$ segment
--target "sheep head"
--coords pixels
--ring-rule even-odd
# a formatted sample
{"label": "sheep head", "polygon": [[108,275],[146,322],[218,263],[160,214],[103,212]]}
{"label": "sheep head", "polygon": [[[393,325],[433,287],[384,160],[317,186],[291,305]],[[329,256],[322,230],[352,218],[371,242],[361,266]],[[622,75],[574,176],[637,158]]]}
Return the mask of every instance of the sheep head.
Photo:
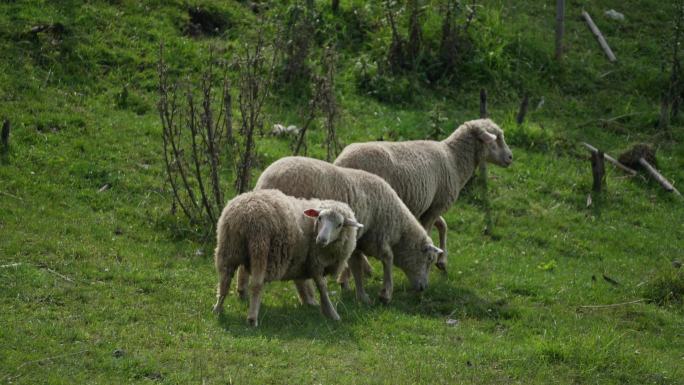
{"label": "sheep head", "polygon": [[[320,246],[325,247],[339,239],[342,232],[346,229],[350,229],[356,232],[356,230],[364,226],[357,222],[354,217],[346,216],[334,209],[330,208],[321,208],[304,210],[304,215],[315,219],[316,244]],[[357,234],[353,234],[354,239]]]}
{"label": "sheep head", "polygon": [[402,242],[403,244],[394,251],[395,262],[400,269],[402,269],[411,283],[413,289],[419,292],[425,290],[428,286],[429,275],[430,269],[437,259],[439,255],[444,251],[435,246],[429,237],[426,235],[416,242]]}
{"label": "sheep head", "polygon": [[512,152],[504,140],[504,135],[503,131],[499,126],[489,119],[481,119],[470,122],[474,128],[474,133],[482,144],[485,151],[484,157],[487,162],[495,164],[502,167],[506,167],[510,166],[513,160]]}

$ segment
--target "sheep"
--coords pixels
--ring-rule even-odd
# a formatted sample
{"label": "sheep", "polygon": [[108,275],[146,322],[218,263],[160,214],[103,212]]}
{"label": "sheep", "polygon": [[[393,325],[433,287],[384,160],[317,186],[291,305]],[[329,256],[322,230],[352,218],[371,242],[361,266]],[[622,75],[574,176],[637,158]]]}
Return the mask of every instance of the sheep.
{"label": "sheep", "polygon": [[[380,300],[384,303],[390,303],[393,290],[392,266],[396,265],[406,274],[415,290],[422,291],[427,287],[430,267],[442,251],[433,245],[432,241],[425,230],[402,202],[390,185],[379,177],[364,171],[342,168],[320,160],[302,157],[285,157],[271,164],[261,175],[256,184],[255,189],[278,189],[289,195],[304,198],[333,199],[349,204],[359,221],[366,225],[358,231],[357,248],[349,259],[349,266],[354,278],[357,299],[368,304],[370,300],[363,287],[362,277],[364,254],[376,256],[382,261],[384,277],[383,287],[380,292]],[[306,291],[299,284],[299,292]]]}
{"label": "sheep", "polygon": [[299,199],[288,196],[277,190],[260,190],[239,195],[226,205],[217,223],[217,245],[215,251],[215,266],[218,274],[217,301],[212,309],[216,313],[220,313],[235,270],[240,265],[251,272],[252,281],[250,286],[251,294],[247,320],[253,326],[257,326],[263,283],[278,280],[302,280],[312,278],[316,284],[320,294],[322,314],[334,320],[340,319],[327,294],[325,275],[339,275],[356,246],[357,231],[364,226],[357,222],[354,213],[347,204],[331,200]]}
{"label": "sheep", "polygon": [[379,176],[389,183],[410,210],[429,233],[434,223],[439,232],[439,247],[445,251],[438,259],[436,266],[445,272],[447,263],[446,243],[447,225],[441,215],[446,212],[458,197],[461,190],[482,160],[504,167],[509,167],[513,159],[511,151],[505,142],[503,130],[490,119],[479,119],[465,122],[443,141],[370,142],[352,144],[346,147],[334,162],[336,166],[364,170]]}
{"label": "sheep", "polygon": [[281,124],[274,124],[271,131],[271,135],[274,136],[280,137],[281,136],[286,136],[290,135],[295,136],[299,134],[300,130],[299,128],[293,125],[285,126]]}

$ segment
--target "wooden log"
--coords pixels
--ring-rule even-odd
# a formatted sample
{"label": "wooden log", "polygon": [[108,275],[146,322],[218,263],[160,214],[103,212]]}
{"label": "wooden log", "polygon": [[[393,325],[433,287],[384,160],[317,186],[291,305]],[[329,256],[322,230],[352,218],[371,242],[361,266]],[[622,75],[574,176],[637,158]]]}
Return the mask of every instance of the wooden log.
{"label": "wooden log", "polygon": [[[627,173],[633,176],[637,175],[637,171],[631,168],[626,166],[608,154],[604,153],[604,158],[609,162],[618,168]],[[581,142],[590,152],[594,153],[600,151],[590,144],[585,142]]]}
{"label": "wooden log", "polygon": [[639,163],[655,180],[659,182],[664,189],[670,192],[672,192],[681,197],[681,193],[661,174],[651,165],[643,158],[639,158]]}
{"label": "wooden log", "polygon": [[588,25],[590,29],[595,36],[599,44],[608,58],[609,62],[614,62],[617,60],[616,57],[612,51],[604,37],[596,25],[593,21],[591,17],[587,12],[583,10],[582,12],[582,16]]}
{"label": "wooden log", "polygon": [[601,150],[591,152],[591,159],[593,179],[593,191],[598,193],[601,192],[605,177],[604,154]]}
{"label": "wooden log", "polygon": [[565,7],[565,0],[557,0],[556,15],[555,45],[555,57],[557,61],[561,61],[564,49],[563,44],[564,27]]}
{"label": "wooden log", "polygon": [[529,99],[528,95],[526,94],[525,94],[521,102],[520,108],[517,116],[516,119],[517,124],[520,125],[523,123],[528,109]]}

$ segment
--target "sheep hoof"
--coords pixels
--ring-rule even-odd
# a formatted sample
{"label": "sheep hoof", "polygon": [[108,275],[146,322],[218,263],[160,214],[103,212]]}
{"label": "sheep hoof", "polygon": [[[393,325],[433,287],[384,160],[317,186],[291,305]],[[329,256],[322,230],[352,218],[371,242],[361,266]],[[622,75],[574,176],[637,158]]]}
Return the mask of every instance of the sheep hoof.
{"label": "sheep hoof", "polygon": [[212,312],[215,314],[219,314],[223,311],[223,307],[217,304],[216,303],[213,307]]}
{"label": "sheep hoof", "polygon": [[342,291],[346,291],[350,290],[350,286],[348,281],[343,281],[345,282],[340,282],[340,287]]}
{"label": "sheep hoof", "polygon": [[258,325],[258,320],[255,318],[248,317],[247,322],[248,320],[248,324],[252,327],[257,327]]}
{"label": "sheep hoof", "polygon": [[364,294],[357,295],[357,299],[362,303],[366,305],[371,305],[372,303],[370,298],[367,293],[362,293]]}
{"label": "sheep hoof", "polygon": [[383,295],[380,295],[379,298],[380,302],[384,304],[385,305],[389,304],[391,300],[392,299],[388,297]]}
{"label": "sheep hoof", "polygon": [[248,295],[246,290],[239,290],[237,291],[239,299],[243,301],[247,301],[248,299]]}
{"label": "sheep hoof", "polygon": [[436,264],[435,264],[438,269],[446,273],[447,271],[447,266],[446,261],[437,261]]}
{"label": "sheep hoof", "polygon": [[312,306],[316,307],[319,306],[319,305],[316,300],[312,299],[305,299],[303,302],[304,305]]}
{"label": "sheep hoof", "polygon": [[325,316],[334,321],[339,321],[341,320],[338,314],[334,310],[330,310],[326,311],[324,309],[323,313]]}

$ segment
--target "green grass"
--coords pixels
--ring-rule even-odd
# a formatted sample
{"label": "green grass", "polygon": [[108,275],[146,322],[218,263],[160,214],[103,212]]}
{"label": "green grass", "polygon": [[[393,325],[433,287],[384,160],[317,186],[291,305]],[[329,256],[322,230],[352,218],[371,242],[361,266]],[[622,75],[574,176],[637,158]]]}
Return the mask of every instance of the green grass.
{"label": "green grass", "polygon": [[[552,62],[553,7],[532,1],[485,1],[475,25],[477,58],[491,58],[468,67],[476,77],[452,89],[419,87],[412,102],[387,104],[356,90],[354,63],[359,55],[373,55],[386,30],[371,30],[368,44],[343,49],[339,68],[340,135],[344,143],[379,138],[402,140],[424,138],[430,130],[428,116],[436,104],[443,106],[446,134],[459,123],[477,116],[479,85],[489,88],[491,116],[504,127],[516,161],[510,169],[490,168],[490,194],[495,236],[485,237],[478,186],[470,184],[446,217],[449,227],[449,274],[432,271],[429,289],[418,299],[399,270],[395,270],[396,292],[392,304],[365,307],[330,283],[342,322],[327,321],[317,309],[299,306],[292,283],[268,284],[257,330],[246,326],[247,305],[231,294],[223,316],[212,315],[216,278],[212,260],[213,240],[203,241],[198,230],[170,212],[171,195],[164,179],[159,122],[155,109],[155,69],[159,39],[165,39],[171,64],[178,71],[195,72],[208,45],[221,43],[219,37],[192,39],[180,33],[188,15],[182,2],[75,2],[5,2],[0,7],[0,115],[12,121],[11,151],[0,167],[0,383],[25,384],[97,383],[238,384],[562,383],[667,384],[684,383],[684,309],[682,305],[682,271],[672,266],[672,260],[684,261],[684,203],[645,178],[628,178],[608,165],[606,192],[587,209],[585,200],[591,188],[590,163],[576,141],[585,139],[615,155],[636,141],[655,142],[662,173],[679,184],[684,180],[684,130],[675,122],[670,140],[654,128],[662,78],[658,56],[667,32],[662,26],[671,14],[664,6],[636,0],[629,5],[607,0],[585,4],[615,50],[621,64],[607,64],[589,31],[576,16],[580,5],[572,4],[568,12],[568,51],[563,68]],[[209,2],[233,20],[226,45],[238,45],[253,16],[242,4]],[[61,22],[68,30],[61,43],[20,37],[35,24]],[[266,123],[301,124],[303,115],[287,101],[271,102]],[[260,168],[290,152],[284,139],[259,138]],[[519,128],[513,122],[522,89],[532,93],[528,121]],[[627,13],[627,22],[619,26],[601,15],[609,7]],[[323,157],[320,129],[310,136],[310,155]],[[380,266],[375,260],[376,273],[368,284],[371,295],[381,288]],[[362,11],[370,25],[382,10],[369,6]],[[606,308],[582,307],[637,301],[642,302]],[[129,95],[126,104],[119,97],[125,87]],[[544,107],[534,109],[543,95]]]}

